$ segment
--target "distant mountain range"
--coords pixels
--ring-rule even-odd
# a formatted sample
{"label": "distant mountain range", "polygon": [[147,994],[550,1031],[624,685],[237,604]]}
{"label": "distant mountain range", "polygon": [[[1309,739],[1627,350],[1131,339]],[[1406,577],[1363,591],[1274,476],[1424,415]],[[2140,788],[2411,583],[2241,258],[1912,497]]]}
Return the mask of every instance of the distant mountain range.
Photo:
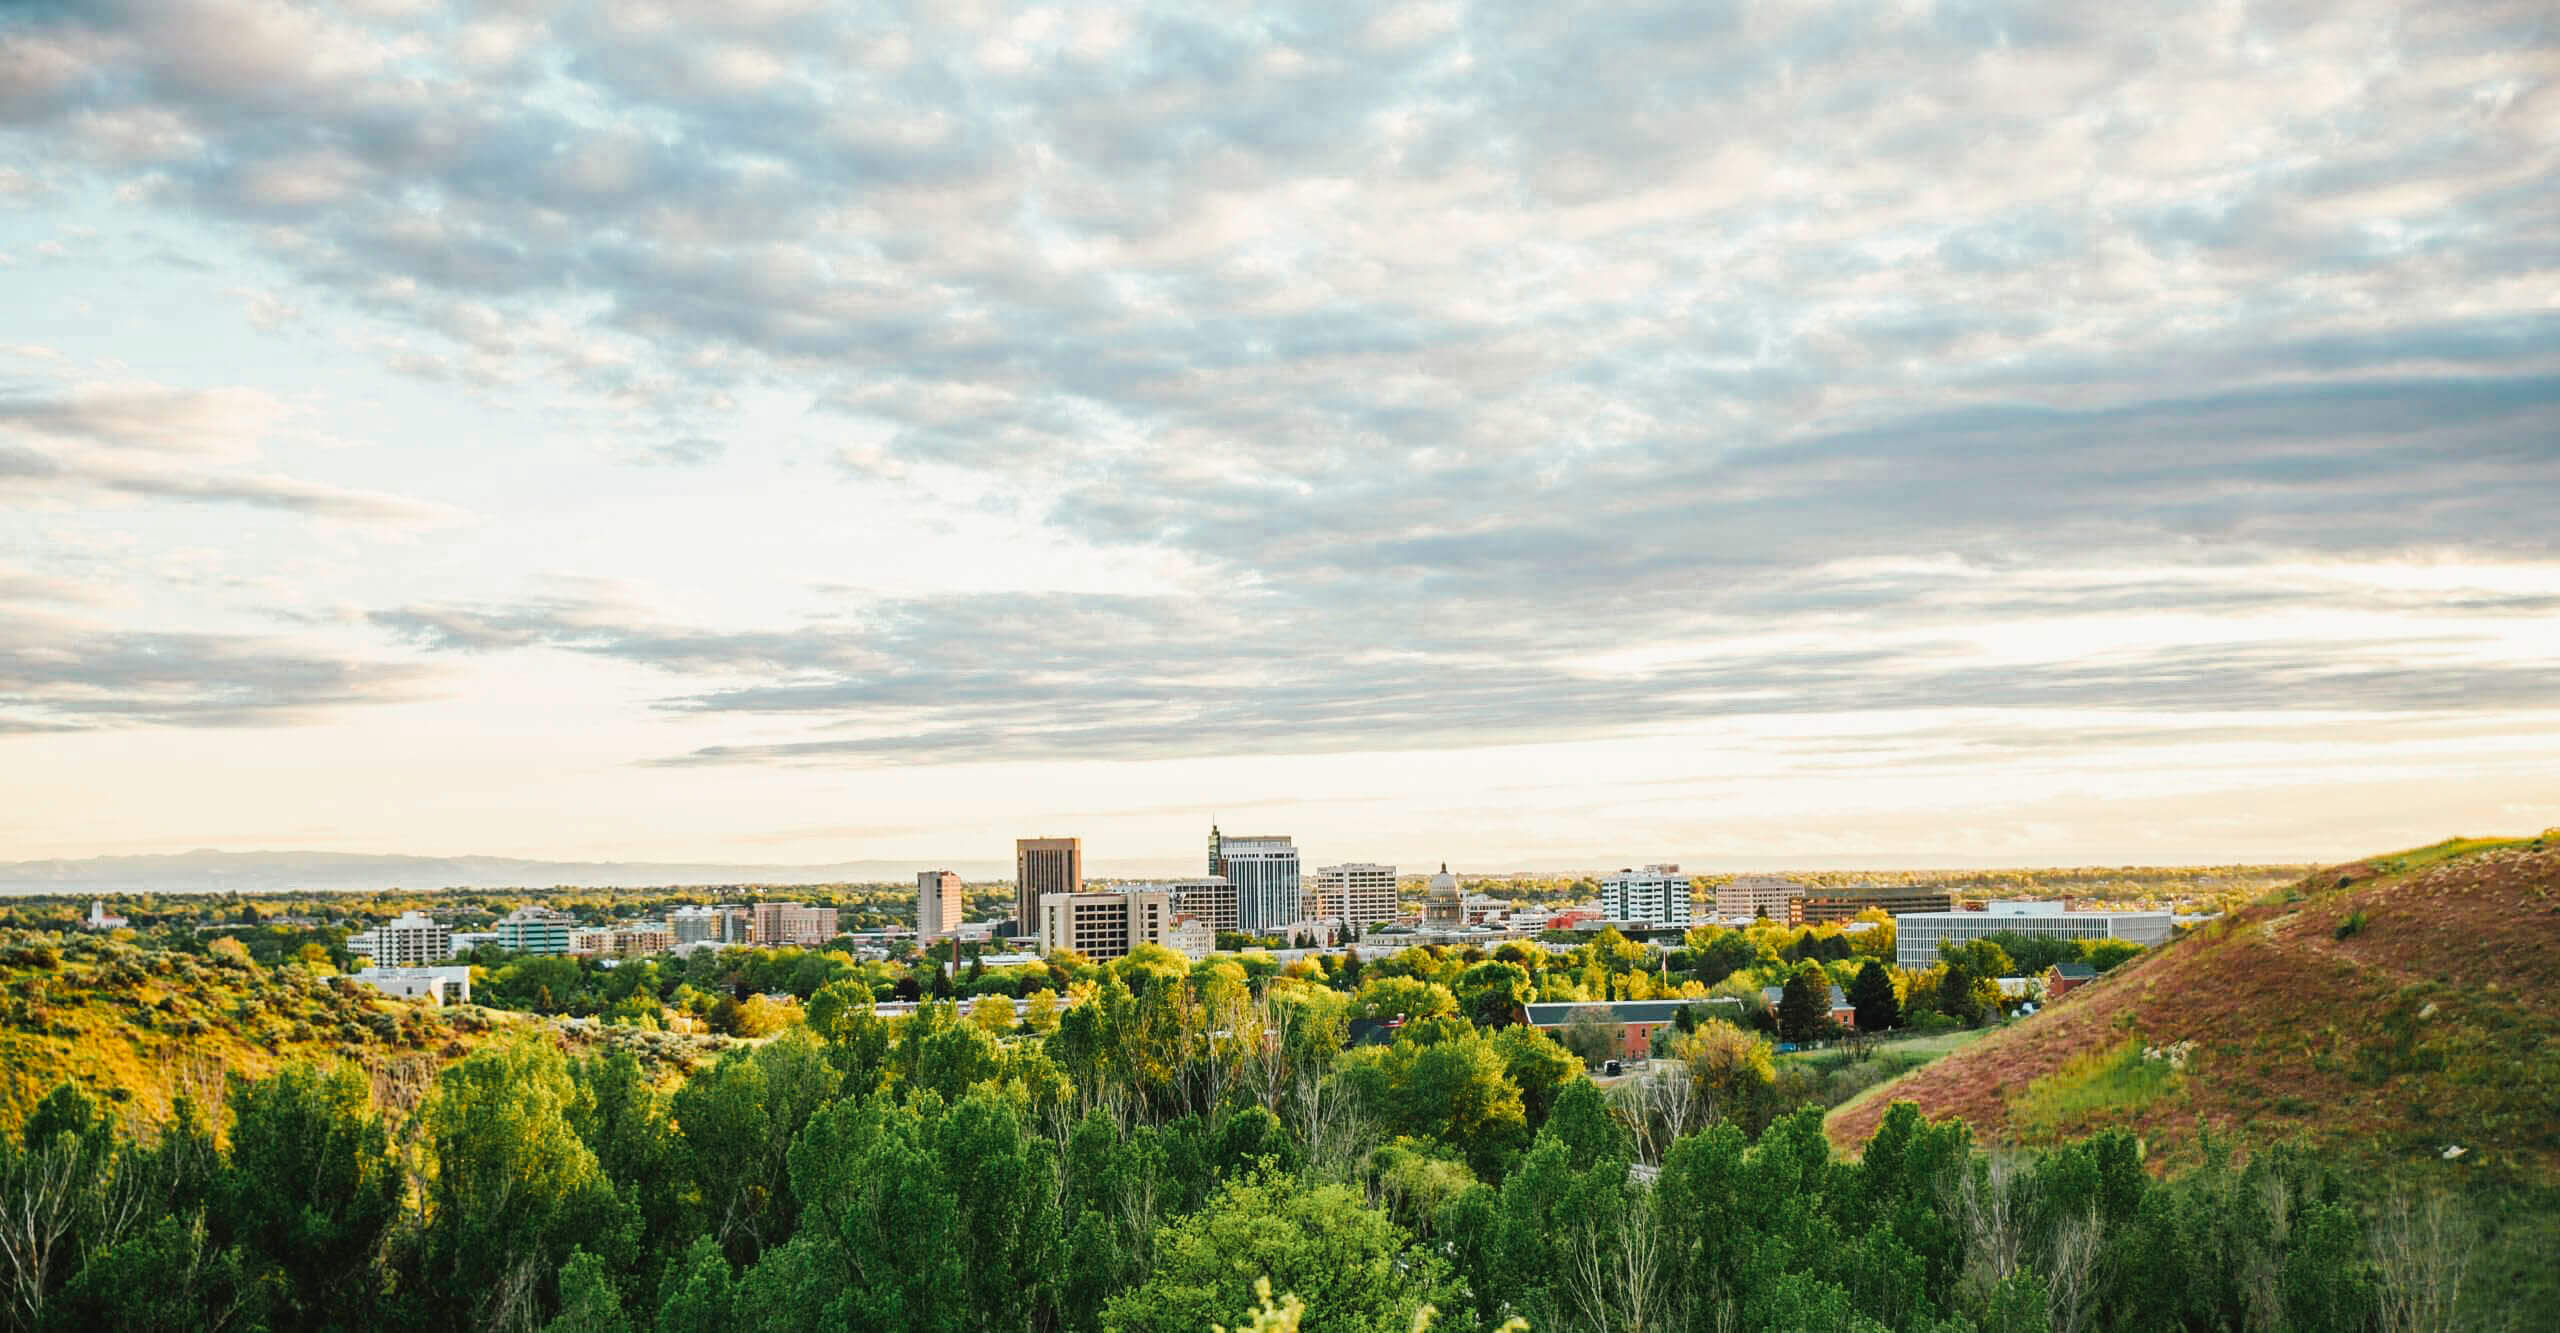
{"label": "distant mountain range", "polygon": [[919,870],[949,868],[973,882],[1008,880],[1013,868],[1005,863],[870,860],[808,865],[612,861],[574,862],[483,856],[438,857],[303,851],[195,852],[0,863],[0,897],[48,893],[169,893],[577,886],[614,887],[715,884],[909,883]]}

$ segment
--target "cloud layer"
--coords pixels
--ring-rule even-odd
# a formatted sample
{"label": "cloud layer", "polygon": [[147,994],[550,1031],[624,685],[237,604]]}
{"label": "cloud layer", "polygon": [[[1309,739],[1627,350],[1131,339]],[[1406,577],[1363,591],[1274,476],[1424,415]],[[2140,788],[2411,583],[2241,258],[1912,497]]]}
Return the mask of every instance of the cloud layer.
{"label": "cloud layer", "polygon": [[[738,723],[737,739],[646,756],[671,765],[1150,757],[1444,747],[1644,730],[1717,719],[1990,710],[2165,715],[2483,714],[2560,708],[2545,652],[2560,564],[2560,33],[2536,4],[2113,7],[1442,3],[1388,8],[597,3],[305,6],[259,0],[22,8],[0,33],[0,180],[16,198],[111,186],[132,214],[208,229],[288,275],[293,302],[372,331],[393,371],[494,399],[537,383],[568,394],[621,442],[608,466],[718,473],[785,450],[844,493],[977,508],[1116,560],[1164,559],[1177,587],[1093,593],[1020,567],[994,592],[829,592],[836,570],[764,570],[808,587],[799,615],[717,626],[658,607],[427,578],[368,592],[362,624],[423,654],[570,654],[654,672],[659,715]],[[417,501],[246,470],[275,393],[46,382],[0,391],[0,486],[371,520],[435,518]],[[272,721],[414,684],[217,640],[100,633],[50,678],[19,647],[8,689],[49,720]],[[231,686],[136,670],[166,655],[224,664]],[[789,403],[789,442],[743,424],[755,401]]]}

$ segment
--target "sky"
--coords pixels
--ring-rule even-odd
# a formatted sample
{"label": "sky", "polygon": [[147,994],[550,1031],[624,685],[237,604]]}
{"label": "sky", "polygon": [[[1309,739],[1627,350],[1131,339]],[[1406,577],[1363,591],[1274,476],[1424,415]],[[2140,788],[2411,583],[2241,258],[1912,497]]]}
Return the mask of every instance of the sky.
{"label": "sky", "polygon": [[1296,835],[1308,858],[1500,869],[2334,860],[2454,834],[2560,826],[2560,21],[2544,3],[1074,5],[188,0],[0,6],[0,859],[250,848],[753,862],[1005,860],[1015,836],[1080,833],[1094,872],[1189,866],[1207,829]]}

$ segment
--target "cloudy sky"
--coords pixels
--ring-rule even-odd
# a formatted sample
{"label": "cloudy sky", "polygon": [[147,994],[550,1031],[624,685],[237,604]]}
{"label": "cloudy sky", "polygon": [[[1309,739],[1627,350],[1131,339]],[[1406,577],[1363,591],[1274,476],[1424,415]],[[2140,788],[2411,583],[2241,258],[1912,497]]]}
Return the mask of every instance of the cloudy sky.
{"label": "cloudy sky", "polygon": [[289,4],[276,0],[43,0],[0,7],[0,859],[261,846],[614,858],[1000,860],[1016,834],[1081,832],[1097,870],[1188,864],[1208,823],[1297,835],[1311,857],[1512,866],[2114,862],[2339,857],[2453,833],[2560,825],[2560,23],[2546,4],[1878,5],[834,5],[805,0]]}

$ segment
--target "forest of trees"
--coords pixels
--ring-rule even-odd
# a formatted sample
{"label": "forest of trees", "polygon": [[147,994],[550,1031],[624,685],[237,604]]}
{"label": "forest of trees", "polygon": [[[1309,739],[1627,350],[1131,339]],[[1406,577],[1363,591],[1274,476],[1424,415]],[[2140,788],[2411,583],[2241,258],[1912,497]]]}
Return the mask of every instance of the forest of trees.
{"label": "forest of trees", "polygon": [[[67,1085],[46,1098],[0,1151],[0,1296],[13,1329],[1203,1329],[1250,1313],[1257,1279],[1305,1304],[1304,1329],[1406,1330],[1426,1304],[1442,1330],[1489,1329],[1516,1317],[1539,1329],[2323,1329],[2443,1327],[2452,1307],[2460,1218],[2430,1202],[2359,1197],[2321,1161],[2280,1149],[2155,1179],[2132,1137],[2111,1133],[2031,1159],[1977,1152],[1965,1128],[1895,1111],[1855,1163],[1835,1157],[1814,1110],[1788,1112],[1770,1095],[1768,1040],[1715,1020],[1680,1035],[1677,1072],[1603,1093],[1565,1049],[1534,1028],[1479,1025],[1480,990],[1521,979],[1479,972],[1459,988],[1392,972],[1347,995],[1307,981],[1145,955],[1100,968],[1078,1002],[1028,1034],[944,1002],[885,1018],[855,978],[826,982],[780,1034],[663,1083],[619,1050],[571,1059],[538,1027],[407,1080],[345,1062],[299,1065],[183,1103],[164,1124],[129,1124]],[[1385,1045],[1343,1045],[1354,1010],[1434,1008]]]}

